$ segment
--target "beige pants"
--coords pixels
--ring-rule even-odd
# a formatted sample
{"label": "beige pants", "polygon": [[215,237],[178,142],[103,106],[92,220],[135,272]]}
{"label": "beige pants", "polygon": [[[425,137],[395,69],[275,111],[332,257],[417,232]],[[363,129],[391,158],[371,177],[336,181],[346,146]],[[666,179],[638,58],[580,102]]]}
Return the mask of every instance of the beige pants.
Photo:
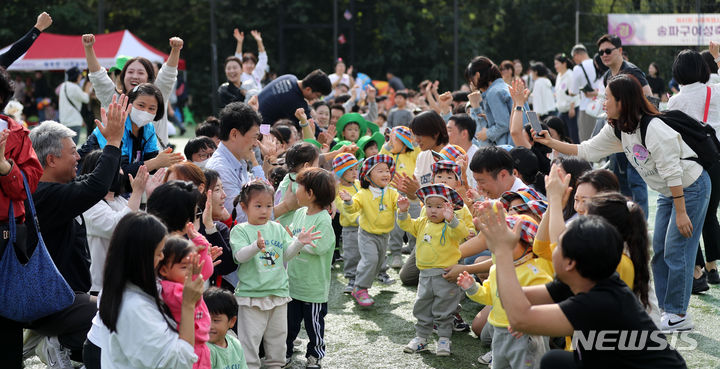
{"label": "beige pants", "polygon": [[269,369],[278,369],[285,365],[286,340],[287,332],[287,304],[285,304],[270,310],[261,310],[256,307],[240,306],[238,314],[238,338],[241,343],[245,353],[246,362],[249,369],[259,369],[261,365],[258,351],[260,343],[263,342],[265,353],[265,367]]}

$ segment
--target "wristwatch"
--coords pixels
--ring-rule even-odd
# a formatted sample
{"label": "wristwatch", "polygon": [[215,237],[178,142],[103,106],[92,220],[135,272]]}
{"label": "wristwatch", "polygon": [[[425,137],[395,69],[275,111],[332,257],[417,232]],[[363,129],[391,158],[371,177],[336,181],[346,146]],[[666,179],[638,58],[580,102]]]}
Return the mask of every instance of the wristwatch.
{"label": "wristwatch", "polygon": [[720,63],[720,56],[718,56],[718,57],[713,60],[717,63]]}
{"label": "wristwatch", "polygon": [[515,107],[516,112],[517,111],[521,111],[523,110],[523,106],[519,106],[521,105]]}

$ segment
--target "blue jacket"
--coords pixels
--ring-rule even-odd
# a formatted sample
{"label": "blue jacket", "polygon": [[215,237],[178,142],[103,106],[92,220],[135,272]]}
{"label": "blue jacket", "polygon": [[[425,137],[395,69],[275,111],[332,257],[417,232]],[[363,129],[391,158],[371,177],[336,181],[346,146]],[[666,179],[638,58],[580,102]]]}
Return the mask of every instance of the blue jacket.
{"label": "blue jacket", "polygon": [[501,77],[494,81],[482,95],[483,99],[481,103],[481,106],[487,118],[487,142],[493,145],[514,145],[509,133],[510,114],[513,106],[513,102],[507,85]]}

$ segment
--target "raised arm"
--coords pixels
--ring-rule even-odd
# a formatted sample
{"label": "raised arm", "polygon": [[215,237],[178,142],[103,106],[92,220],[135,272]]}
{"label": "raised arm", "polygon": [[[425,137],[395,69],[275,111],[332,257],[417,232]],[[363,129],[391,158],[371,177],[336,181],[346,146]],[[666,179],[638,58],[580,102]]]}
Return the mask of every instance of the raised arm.
{"label": "raised arm", "polygon": [[44,12],[38,16],[37,21],[33,28],[27,32],[24,36],[14,43],[10,49],[0,56],[0,66],[7,68],[21,56],[30,48],[41,32],[48,28],[52,23],[52,19],[48,13]]}
{"label": "raised arm", "polygon": [[84,34],[82,37],[82,42],[84,47],[89,73],[100,71],[101,66],[98,60],[94,51],[95,36],[92,34]]}
{"label": "raised arm", "polygon": [[180,51],[182,48],[184,43],[182,39],[178,37],[173,37],[169,39],[169,41],[171,47],[171,51],[169,57],[167,61],[167,65],[171,67],[178,67],[180,56]]}
{"label": "raised arm", "polygon": [[242,46],[244,39],[244,32],[240,32],[238,28],[235,28],[233,32],[233,36],[236,40],[236,44],[235,55],[237,57],[242,58]]}

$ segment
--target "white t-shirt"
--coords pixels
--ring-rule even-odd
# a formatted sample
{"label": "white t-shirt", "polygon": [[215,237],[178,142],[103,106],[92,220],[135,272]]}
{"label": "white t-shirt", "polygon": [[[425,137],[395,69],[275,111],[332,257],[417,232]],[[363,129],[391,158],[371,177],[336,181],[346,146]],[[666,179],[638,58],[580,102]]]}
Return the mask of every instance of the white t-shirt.
{"label": "white t-shirt", "polygon": [[512,187],[511,187],[510,191],[515,192],[519,191],[521,189],[529,187],[518,177],[515,177],[515,180]]}
{"label": "white t-shirt", "polygon": [[534,82],[534,88],[531,94],[533,98],[533,108],[539,116],[545,115],[556,109],[553,91],[553,87],[551,81],[545,77],[539,77]]}
{"label": "white t-shirt", "polygon": [[90,271],[92,283],[90,291],[98,291],[102,288],[103,280],[104,267],[111,236],[121,218],[131,211],[127,206],[128,201],[121,196],[117,196],[111,201],[102,200],[83,213],[86,224],[86,231],[91,260]]}
{"label": "white t-shirt", "polygon": [[81,87],[77,84],[72,82],[66,81],[59,88],[59,115],[60,123],[68,127],[75,127],[83,125],[83,119],[80,111],[83,103],[89,103],[89,95],[83,91]]}
{"label": "white t-shirt", "polygon": [[[571,91],[572,93],[581,95],[579,110],[584,111],[592,99],[589,98],[583,93],[579,91],[588,84],[588,78],[591,83],[591,87],[596,88],[597,85],[595,68],[592,59],[588,58],[581,63],[575,66],[572,73],[574,83]],[[585,74],[580,66],[580,65],[584,66]],[[602,85],[602,81],[599,78],[598,80]],[[586,79],[585,73],[588,74]]]}
{"label": "white t-shirt", "polygon": [[419,182],[421,187],[426,186],[432,184],[432,173],[431,166],[435,161],[431,150],[426,150],[419,153],[416,161],[416,165],[414,173],[415,176]]}
{"label": "white t-shirt", "polygon": [[560,113],[565,113],[569,111],[572,103],[574,103],[576,107],[579,106],[580,99],[578,95],[572,96],[568,95],[568,91],[572,94],[573,75],[572,71],[569,70],[557,77],[555,87],[555,95],[557,108]]}
{"label": "white t-shirt", "polygon": [[467,178],[468,188],[477,189],[477,184],[476,180],[475,180],[472,172],[469,168],[469,164],[472,160],[472,158],[479,148],[476,145],[472,144],[466,152],[466,154],[468,158],[468,167],[466,175]]}
{"label": "white t-shirt", "polygon": [[331,84],[335,84],[340,78],[340,83],[346,85],[350,88],[352,88],[350,77],[348,74],[344,74],[343,73],[342,78],[335,73],[332,74],[328,76],[328,77],[331,83]]}

